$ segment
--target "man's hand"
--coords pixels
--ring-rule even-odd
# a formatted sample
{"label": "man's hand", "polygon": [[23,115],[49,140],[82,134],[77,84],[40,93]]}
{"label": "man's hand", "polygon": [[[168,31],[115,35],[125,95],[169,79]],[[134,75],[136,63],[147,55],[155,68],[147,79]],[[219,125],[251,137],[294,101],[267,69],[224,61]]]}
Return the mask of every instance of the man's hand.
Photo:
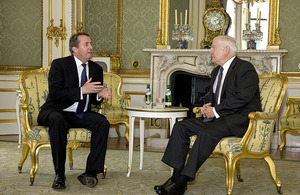
{"label": "man's hand", "polygon": [[215,116],[213,110],[213,106],[212,108],[211,103],[206,103],[208,104],[202,105],[204,106],[200,108],[201,112],[201,114],[202,114],[204,118],[213,118]]}
{"label": "man's hand", "polygon": [[106,99],[111,100],[112,94],[110,94],[108,90],[109,90],[113,87],[111,86],[107,88],[104,88],[98,92],[98,97],[101,98],[99,97]]}
{"label": "man's hand", "polygon": [[103,89],[103,85],[101,85],[101,82],[91,82],[92,78],[91,78],[81,87],[82,91],[82,94],[85,94],[98,93]]}

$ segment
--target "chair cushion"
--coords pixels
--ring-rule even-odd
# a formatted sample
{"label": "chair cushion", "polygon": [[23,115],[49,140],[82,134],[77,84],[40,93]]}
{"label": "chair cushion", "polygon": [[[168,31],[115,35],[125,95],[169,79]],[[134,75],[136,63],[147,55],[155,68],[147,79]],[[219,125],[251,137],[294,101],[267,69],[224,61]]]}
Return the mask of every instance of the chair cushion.
{"label": "chair cushion", "polygon": [[220,141],[219,142],[215,148],[213,152],[224,153],[232,152],[236,153],[236,154],[241,152],[241,143],[240,145],[241,138],[235,137],[227,137],[225,138],[224,138]]}
{"label": "chair cushion", "polygon": [[296,129],[300,129],[300,114],[293,114],[295,115],[290,115],[282,117],[281,120],[281,124],[282,128]]}
{"label": "chair cushion", "polygon": [[[236,153],[236,154],[241,152],[241,143],[240,145],[241,138],[235,137],[226,137],[219,141],[219,142],[215,148],[213,152],[224,153],[232,152]],[[192,147],[197,137],[196,135],[190,137],[190,148]]]}
{"label": "chair cushion", "polygon": [[[69,141],[90,142],[91,138],[91,131],[84,128],[71,128],[67,136],[68,141]],[[29,140],[36,140],[42,142],[50,142],[49,129],[48,127],[42,126],[33,126],[31,132],[30,130]]]}

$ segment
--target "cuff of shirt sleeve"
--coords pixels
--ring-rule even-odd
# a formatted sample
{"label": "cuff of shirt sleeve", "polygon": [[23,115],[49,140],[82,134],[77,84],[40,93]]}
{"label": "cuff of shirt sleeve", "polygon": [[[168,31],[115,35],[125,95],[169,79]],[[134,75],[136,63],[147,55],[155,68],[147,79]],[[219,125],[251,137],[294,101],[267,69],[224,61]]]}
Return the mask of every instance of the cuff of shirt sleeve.
{"label": "cuff of shirt sleeve", "polygon": [[96,99],[97,97],[97,101],[101,101],[103,99],[97,95],[99,94],[97,94]]}
{"label": "cuff of shirt sleeve", "polygon": [[213,108],[213,111],[216,118],[219,118],[220,117],[216,111],[214,106]]}

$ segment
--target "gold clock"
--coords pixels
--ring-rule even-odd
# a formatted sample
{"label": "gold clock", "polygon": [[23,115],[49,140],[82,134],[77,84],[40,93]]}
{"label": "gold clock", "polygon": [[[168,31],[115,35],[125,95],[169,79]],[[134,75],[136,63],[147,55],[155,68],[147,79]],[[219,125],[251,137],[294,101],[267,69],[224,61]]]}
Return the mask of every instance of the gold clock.
{"label": "gold clock", "polygon": [[203,40],[202,40],[200,44],[201,48],[210,48],[213,40],[216,36],[220,35],[224,35],[229,26],[229,22],[230,18],[229,16],[224,9],[220,1],[221,0],[212,0],[212,3],[210,4],[203,17],[203,23],[205,31],[205,36]]}

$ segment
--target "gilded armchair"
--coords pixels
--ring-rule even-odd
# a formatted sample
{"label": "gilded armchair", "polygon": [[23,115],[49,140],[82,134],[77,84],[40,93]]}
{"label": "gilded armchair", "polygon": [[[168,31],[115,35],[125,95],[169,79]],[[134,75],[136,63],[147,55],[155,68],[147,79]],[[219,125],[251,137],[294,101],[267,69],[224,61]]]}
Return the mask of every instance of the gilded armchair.
{"label": "gilded armchair", "polygon": [[124,124],[126,128],[125,132],[125,136],[127,140],[128,143],[129,139],[129,119],[127,115],[126,107],[130,106],[130,96],[126,94],[121,94],[122,80],[122,78],[116,74],[108,72],[104,72],[104,87],[107,87],[112,86],[112,88],[109,92],[113,95],[111,100],[103,100],[103,101],[99,110],[99,113],[104,115],[110,123],[110,124],[116,128],[116,130],[119,140],[120,138],[119,124]]}
{"label": "gilded armchair", "polygon": [[[246,133],[242,138],[234,137],[227,137],[222,139],[215,148],[210,157],[218,158],[222,158],[225,160],[226,174],[226,182],[227,194],[232,194],[234,183],[234,173],[236,168],[238,181],[244,181],[241,179],[240,160],[244,158],[260,159],[263,158],[269,166],[271,175],[276,184],[278,193],[282,193],[281,188],[281,182],[278,177],[276,167],[273,161],[270,157],[269,154],[271,142],[271,135],[274,129],[278,111],[281,105],[286,89],[288,81],[286,76],[274,73],[270,73],[266,75],[259,75],[259,84],[262,107],[262,112],[252,112],[248,115],[250,122]],[[200,112],[199,107],[195,107],[193,110],[197,117],[200,116]],[[194,135],[191,139],[190,146],[192,146],[196,137]]]}
{"label": "gilded armchair", "polygon": [[286,143],[286,134],[300,134],[300,97],[288,97],[286,104],[287,105],[287,109],[285,115],[281,118],[280,123],[281,121],[281,129],[279,130],[282,142],[282,143],[279,148],[280,150],[280,154],[282,157],[283,153],[283,148],[285,147]]}
{"label": "gilded armchair", "polygon": [[[22,142],[23,146],[22,155],[20,160],[18,164],[18,170],[21,174],[23,164],[27,158],[29,152],[30,154],[31,161],[30,180],[30,185],[33,185],[36,173],[39,165],[38,158],[38,154],[40,149],[44,147],[50,147],[50,141],[48,127],[43,126],[39,126],[37,122],[37,118],[41,107],[44,103],[47,97],[48,93],[48,75],[49,69],[39,69],[27,71],[20,74],[18,82],[22,93],[22,101],[21,120]],[[68,152],[70,169],[73,169],[72,149],[77,149],[79,146],[85,147],[90,147],[91,132],[84,128],[70,128],[68,135],[68,139],[67,150]],[[103,177],[105,177],[106,171],[106,166],[104,169]]]}

